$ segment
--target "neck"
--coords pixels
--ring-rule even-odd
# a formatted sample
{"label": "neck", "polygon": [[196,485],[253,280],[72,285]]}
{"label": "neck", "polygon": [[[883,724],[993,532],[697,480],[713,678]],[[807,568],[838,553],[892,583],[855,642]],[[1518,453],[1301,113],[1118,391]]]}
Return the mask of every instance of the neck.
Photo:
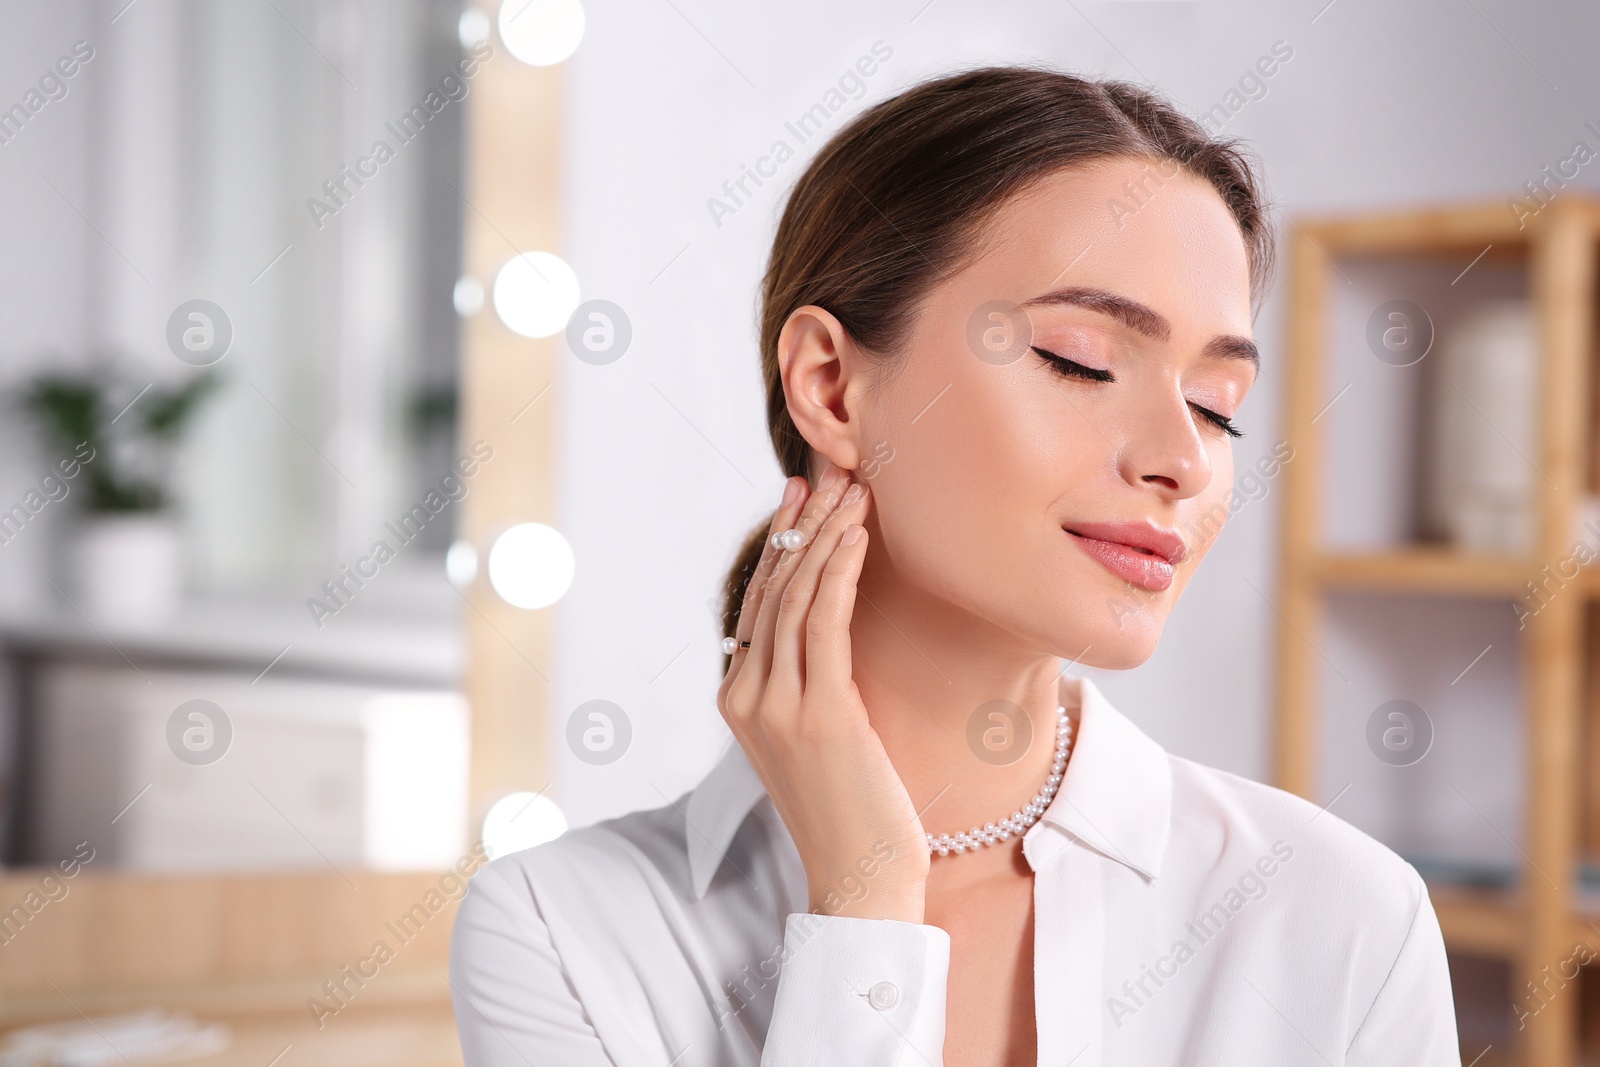
{"label": "neck", "polygon": [[[1061,657],[1025,648],[1017,636],[901,582],[867,582],[871,568],[862,575],[851,625],[852,672],[870,719],[929,833],[952,833],[999,820],[1028,802],[1043,785],[1054,756]],[[981,865],[976,857],[934,857],[934,866],[957,864],[975,873]],[[1024,744],[1004,711],[1024,714],[1033,737]],[[1017,848],[1015,839],[981,851],[1007,854]]]}

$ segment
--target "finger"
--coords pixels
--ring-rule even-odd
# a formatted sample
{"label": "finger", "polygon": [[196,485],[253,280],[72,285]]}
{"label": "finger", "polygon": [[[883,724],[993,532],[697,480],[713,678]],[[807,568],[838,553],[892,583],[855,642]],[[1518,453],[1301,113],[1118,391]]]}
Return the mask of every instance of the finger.
{"label": "finger", "polygon": [[796,522],[811,495],[810,487],[804,478],[795,477],[788,480],[785,493],[787,497],[788,485],[794,485],[797,491],[794,499],[775,510],[762,551],[753,574],[746,584],[735,635],[740,642],[747,641],[755,626],[755,619],[762,601],[767,581],[785,551],[772,545],[772,534],[791,528]]}
{"label": "finger", "polygon": [[796,476],[788,479],[785,489],[786,499],[792,486],[795,496],[786,503],[781,503],[774,513],[763,549],[752,574],[746,583],[734,634],[736,645],[719,689],[719,698],[725,697],[738,677],[748,649],[737,646],[750,640],[767,580],[783,550],[772,547],[771,538],[772,533],[792,527],[804,508],[810,495],[810,487],[805,478]]}
{"label": "finger", "polygon": [[[808,675],[805,648],[811,626],[808,618],[825,566],[836,552],[845,528],[850,524],[863,522],[870,508],[871,494],[863,483],[851,485],[816,537],[805,559],[790,580],[779,600],[779,609],[775,628],[773,673],[791,672],[804,682]],[[853,492],[857,498],[846,503]]]}
{"label": "finger", "polygon": [[[817,590],[809,611],[805,645],[805,668],[808,678],[837,679],[842,685],[853,679],[850,631],[859,579],[866,555],[868,536],[864,526],[851,522],[841,533],[839,545],[829,557],[819,579]],[[854,534],[854,543],[845,543]]]}
{"label": "finger", "polygon": [[[758,676],[771,682],[772,648],[776,617],[783,591],[790,578],[809,552],[817,534],[830,514],[834,511],[849,482],[848,472],[839,469],[838,479],[826,487],[813,492],[797,525],[805,535],[805,543],[800,550],[781,553],[765,585],[750,640],[751,646],[747,662],[758,670]],[[785,680],[798,686],[798,674]]]}

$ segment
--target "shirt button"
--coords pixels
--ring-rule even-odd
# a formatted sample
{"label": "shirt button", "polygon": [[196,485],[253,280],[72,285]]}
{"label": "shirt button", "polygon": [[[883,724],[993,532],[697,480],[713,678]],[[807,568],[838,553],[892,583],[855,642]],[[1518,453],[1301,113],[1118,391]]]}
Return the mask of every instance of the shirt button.
{"label": "shirt button", "polygon": [[876,1010],[885,1011],[891,1008],[898,1002],[899,994],[898,988],[891,981],[880,981],[870,988],[868,995],[869,1002]]}

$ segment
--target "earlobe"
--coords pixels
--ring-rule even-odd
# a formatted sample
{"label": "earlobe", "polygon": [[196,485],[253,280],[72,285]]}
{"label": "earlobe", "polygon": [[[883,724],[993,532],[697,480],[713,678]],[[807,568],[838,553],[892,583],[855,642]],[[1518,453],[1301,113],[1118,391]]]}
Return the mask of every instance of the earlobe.
{"label": "earlobe", "polygon": [[857,377],[861,368],[859,352],[845,329],[831,313],[813,304],[792,311],[777,340],[779,369],[790,416],[802,437],[819,453],[846,470],[858,469],[861,460],[860,421],[855,410]]}

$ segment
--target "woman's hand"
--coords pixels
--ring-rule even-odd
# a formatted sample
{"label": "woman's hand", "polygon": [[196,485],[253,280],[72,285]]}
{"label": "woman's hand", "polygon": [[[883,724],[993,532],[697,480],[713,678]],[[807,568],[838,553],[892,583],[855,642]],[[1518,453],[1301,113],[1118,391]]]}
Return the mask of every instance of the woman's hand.
{"label": "woman's hand", "polygon": [[[930,856],[918,814],[869,719],[852,674],[850,623],[867,543],[864,521],[871,493],[842,469],[830,463],[812,494],[801,479],[790,479],[796,498],[778,509],[761,559],[747,586],[735,635],[751,647],[735,651],[718,695],[718,708],[758,773],[796,845],[806,871],[812,912],[922,923]],[[770,534],[793,527],[804,530],[809,539],[797,552],[773,548]],[[852,490],[860,496],[842,500]]]}

